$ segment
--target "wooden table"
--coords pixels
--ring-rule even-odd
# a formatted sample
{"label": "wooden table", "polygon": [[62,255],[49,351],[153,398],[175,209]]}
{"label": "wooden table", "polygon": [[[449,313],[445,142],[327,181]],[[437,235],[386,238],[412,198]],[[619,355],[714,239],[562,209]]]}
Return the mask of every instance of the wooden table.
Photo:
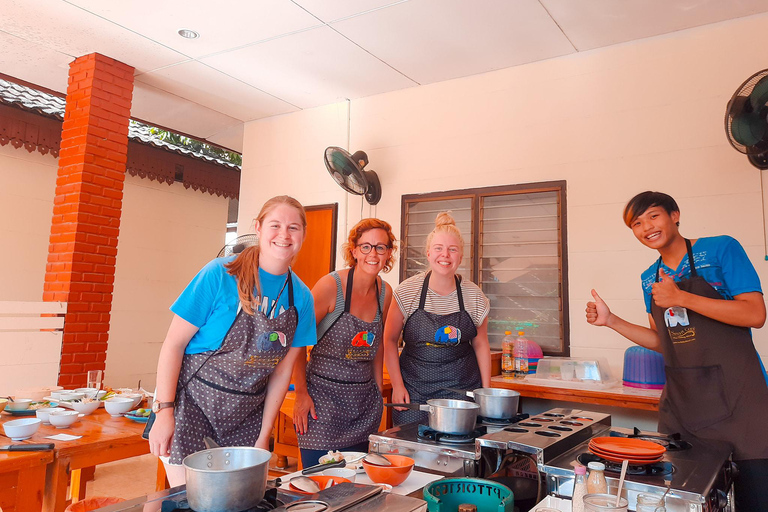
{"label": "wooden table", "polygon": [[[113,418],[101,407],[95,412],[82,418],[70,427],[62,429],[57,429],[50,425],[43,425],[26,443],[55,443],[54,453],[48,452],[49,459],[39,461],[38,466],[44,466],[45,478],[45,488],[42,500],[34,509],[49,512],[63,512],[68,503],[67,488],[71,484],[73,502],[83,498],[85,483],[81,478],[81,470],[105,463],[149,453],[148,441],[140,438],[145,425],[122,417]],[[79,440],[68,441],[55,441],[45,437],[59,433],[82,436]],[[18,418],[3,412],[0,423]],[[0,479],[2,476],[3,466],[0,466]],[[6,454],[14,457],[19,454]]]}
{"label": "wooden table", "polygon": [[[53,461],[54,456],[52,451],[34,452],[5,452],[0,452],[0,508],[5,512],[37,512],[42,509],[45,484],[46,466]],[[11,444],[10,439],[2,437],[0,441],[2,445]]]}
{"label": "wooden table", "polygon": [[491,379],[491,387],[516,390],[524,397],[592,404],[598,404],[624,408],[654,411],[658,411],[661,390],[651,390],[625,387],[621,385],[611,388],[598,390],[594,389],[587,389],[569,388],[566,382],[556,386],[529,383],[525,381],[507,377],[496,376]]}

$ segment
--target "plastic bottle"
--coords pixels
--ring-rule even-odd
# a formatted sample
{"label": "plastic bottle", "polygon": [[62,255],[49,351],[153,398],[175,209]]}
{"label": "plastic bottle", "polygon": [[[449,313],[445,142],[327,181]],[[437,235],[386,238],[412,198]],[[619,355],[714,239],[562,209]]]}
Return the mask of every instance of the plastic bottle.
{"label": "plastic bottle", "polygon": [[513,354],[514,362],[514,372],[515,376],[521,378],[526,376],[528,372],[528,346],[529,340],[526,339],[524,335],[524,331],[518,331],[518,337],[514,344]]}
{"label": "plastic bottle", "polygon": [[604,475],[605,465],[598,462],[589,462],[588,465],[589,470],[589,475],[587,479],[587,490],[589,494],[607,494],[607,483]]}
{"label": "plastic bottle", "polygon": [[587,494],[586,473],[586,467],[582,466],[576,466],[574,470],[575,476],[574,487],[572,497],[572,512],[584,512],[584,508],[583,497]]}
{"label": "plastic bottle", "polygon": [[505,331],[505,335],[502,341],[502,376],[510,377],[515,374],[514,369],[513,353],[514,347],[514,341],[511,331]]}

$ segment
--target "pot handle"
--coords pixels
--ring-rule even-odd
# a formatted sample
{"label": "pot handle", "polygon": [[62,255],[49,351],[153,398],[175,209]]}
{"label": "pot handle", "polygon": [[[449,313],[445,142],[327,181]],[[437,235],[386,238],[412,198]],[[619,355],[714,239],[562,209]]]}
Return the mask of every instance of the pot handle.
{"label": "pot handle", "polygon": [[452,388],[445,388],[446,390],[454,392],[465,395],[472,398],[476,398],[473,392],[468,390],[464,390]]}
{"label": "pot handle", "polygon": [[207,436],[205,436],[203,440],[205,445],[207,449],[219,448],[220,447],[211,437]]}
{"label": "pot handle", "polygon": [[431,411],[430,406],[425,404],[407,403],[385,403],[384,406],[389,407],[401,407],[409,409],[425,411]]}

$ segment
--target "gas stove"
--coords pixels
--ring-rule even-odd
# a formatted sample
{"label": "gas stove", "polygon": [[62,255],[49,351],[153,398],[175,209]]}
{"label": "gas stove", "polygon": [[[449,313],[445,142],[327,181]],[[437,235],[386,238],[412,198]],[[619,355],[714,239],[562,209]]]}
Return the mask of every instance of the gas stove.
{"label": "gas stove", "polygon": [[[293,510],[330,512],[343,510],[349,512],[381,512],[395,510],[406,512],[426,512],[426,503],[422,500],[390,493],[381,492],[380,487],[351,483],[343,483],[313,495],[302,495],[282,489],[268,489],[264,499],[257,507],[244,512],[258,512],[267,511],[284,512]],[[186,501],[186,491],[184,485],[99,509],[97,512],[155,512],[190,511]]]}
{"label": "gas stove", "polygon": [[[727,445],[714,442],[703,443],[694,439],[681,439],[678,435],[668,436],[654,432],[642,432],[637,430],[613,427],[610,431],[597,434],[601,436],[635,437],[653,441],[666,446],[667,450],[659,463],[648,465],[629,466],[622,493],[629,501],[629,509],[634,511],[638,493],[645,492],[661,494],[667,489],[667,482],[671,480],[670,490],[666,498],[666,512],[704,512],[728,510],[728,493],[730,489],[732,467],[729,460],[731,452]],[[606,463],[605,473],[610,492],[615,494],[622,465],[602,460],[588,451],[588,439],[540,466],[540,471],[546,475],[548,491],[561,496],[571,497],[574,477],[573,464],[577,461],[583,465],[593,460]]]}
{"label": "gas stove", "polygon": [[611,420],[610,415],[591,411],[576,409],[555,408],[498,430],[478,439],[477,443],[484,457],[494,457],[498,462],[494,470],[499,467],[503,458],[510,453],[519,453],[526,454],[533,459],[539,468],[546,462],[594,436],[610,430]]}
{"label": "gas stove", "polygon": [[496,432],[529,418],[528,414],[519,414],[514,417],[501,420],[480,418],[475,430],[467,435],[458,436],[438,432],[418,423],[412,423],[392,428],[369,436],[370,451],[377,453],[395,453],[405,455],[414,459],[417,467],[448,476],[482,476],[483,472],[480,467],[480,447],[476,442],[490,433]]}

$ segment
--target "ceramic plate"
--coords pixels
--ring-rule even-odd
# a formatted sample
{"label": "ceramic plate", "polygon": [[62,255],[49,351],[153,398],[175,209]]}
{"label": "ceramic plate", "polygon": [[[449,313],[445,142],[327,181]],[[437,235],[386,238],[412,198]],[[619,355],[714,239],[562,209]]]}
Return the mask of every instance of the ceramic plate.
{"label": "ceramic plate", "polygon": [[8,413],[14,416],[34,416],[36,415],[36,411],[32,409],[26,409],[28,410],[15,411],[11,411],[5,410],[4,412]]}
{"label": "ceramic plate", "polygon": [[594,447],[603,452],[611,454],[618,457],[633,458],[659,457],[665,453],[666,448],[656,443],[639,439],[616,437],[598,437],[591,440],[589,445]]}
{"label": "ceramic plate", "polygon": [[147,422],[149,418],[148,416],[141,416],[137,414],[137,410],[132,410],[134,411],[128,411],[130,412],[124,414],[125,417],[137,422],[142,423],[147,423]]}

